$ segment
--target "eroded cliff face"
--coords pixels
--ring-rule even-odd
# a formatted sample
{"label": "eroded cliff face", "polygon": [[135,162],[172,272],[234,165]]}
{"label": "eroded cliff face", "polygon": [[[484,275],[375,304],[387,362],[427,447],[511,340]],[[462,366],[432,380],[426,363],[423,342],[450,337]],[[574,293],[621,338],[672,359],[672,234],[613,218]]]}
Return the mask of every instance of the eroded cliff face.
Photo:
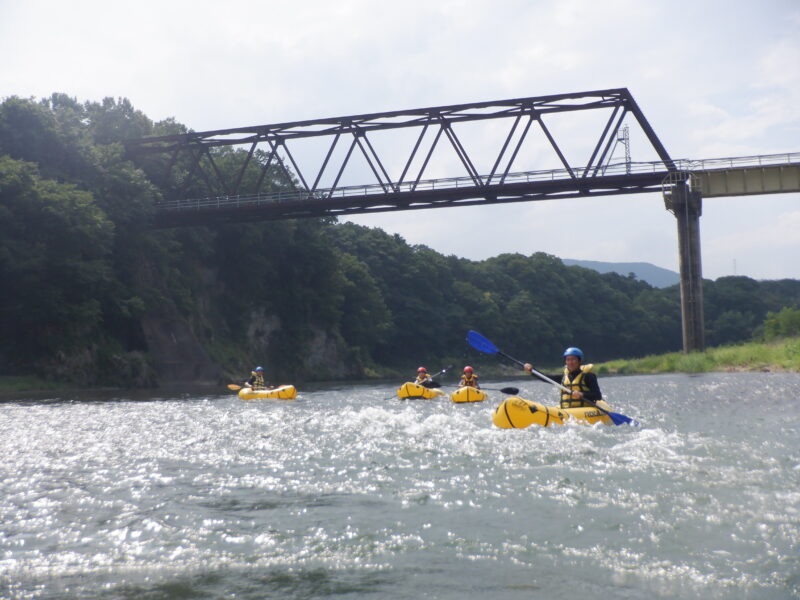
{"label": "eroded cliff face", "polygon": [[195,314],[184,315],[180,312],[171,296],[167,279],[169,271],[160,271],[147,256],[142,255],[135,274],[135,282],[141,296],[151,298],[147,312],[138,319],[146,345],[149,362],[156,373],[157,383],[163,385],[186,383],[219,383],[222,378],[221,370],[210,357],[206,347],[208,340],[201,340],[194,327],[209,329],[205,315],[211,312],[209,308],[215,300],[216,275],[212,269],[196,269],[201,291],[194,304]]}
{"label": "eroded cliff face", "polygon": [[306,369],[319,374],[320,378],[329,379],[358,378],[363,375],[363,368],[349,359],[348,353],[341,342],[333,337],[328,332],[312,326],[313,336],[309,346],[305,365]]}
{"label": "eroded cliff face", "polygon": [[90,387],[101,386],[136,388],[149,388],[158,386],[158,374],[148,353],[140,351],[131,351],[127,352],[93,343],[81,349],[69,352],[59,351],[55,352],[44,362],[42,371],[57,381],[66,381],[77,385]]}
{"label": "eroded cliff face", "polygon": [[279,317],[275,315],[267,314],[264,308],[259,308],[251,313],[246,334],[249,353],[257,357],[268,357],[272,348],[271,340],[274,334],[281,330],[281,321]]}
{"label": "eroded cliff face", "polygon": [[232,331],[223,316],[230,293],[219,280],[216,268],[195,268],[196,280],[191,313],[181,312],[169,298],[168,286],[156,269],[143,262],[139,267],[137,283],[158,293],[165,300],[155,304],[141,320],[141,327],[148,351],[148,359],[156,373],[159,385],[188,382],[220,384],[229,381],[240,381],[256,365],[263,365],[272,381],[281,380],[291,382],[307,380],[357,378],[363,375],[363,367],[341,337],[311,323],[290,328],[306,332],[301,335],[289,334],[280,315],[269,312],[267,307],[255,305],[248,315],[245,331]]}
{"label": "eroded cliff face", "polygon": [[[264,365],[270,377],[293,382],[304,380],[357,378],[363,376],[363,368],[353,357],[341,339],[318,327],[310,325],[311,337],[303,341],[290,338],[293,348],[281,347],[283,324],[279,316],[259,308],[250,313],[245,335],[236,337],[212,316],[220,313],[214,303],[224,301],[212,281],[208,281],[201,298],[195,298],[199,313],[191,316],[191,322],[173,309],[162,307],[158,314],[152,314],[141,318],[141,325],[148,349],[149,359],[156,373],[159,385],[188,382],[197,383],[220,383],[230,379],[237,381],[248,374],[255,365]],[[211,343],[220,343],[237,349],[236,355],[243,364],[216,364],[209,351]],[[206,335],[198,335],[195,330],[199,327]],[[286,355],[300,357],[295,360],[288,360]]]}
{"label": "eroded cliff face", "polygon": [[[352,359],[350,352],[342,340],[317,326],[309,325],[311,337],[303,341],[293,340],[294,346],[290,349],[281,347],[283,321],[276,315],[267,313],[262,307],[251,313],[244,343],[244,349],[254,365],[261,364],[266,368],[268,373],[282,378],[311,380],[357,378],[363,374],[363,369],[357,361]],[[287,362],[286,354],[300,357],[295,363]]]}
{"label": "eroded cliff face", "polygon": [[187,321],[176,312],[157,316],[145,316],[141,322],[152,363],[157,373],[159,383],[218,383],[221,378],[221,368],[212,361]]}

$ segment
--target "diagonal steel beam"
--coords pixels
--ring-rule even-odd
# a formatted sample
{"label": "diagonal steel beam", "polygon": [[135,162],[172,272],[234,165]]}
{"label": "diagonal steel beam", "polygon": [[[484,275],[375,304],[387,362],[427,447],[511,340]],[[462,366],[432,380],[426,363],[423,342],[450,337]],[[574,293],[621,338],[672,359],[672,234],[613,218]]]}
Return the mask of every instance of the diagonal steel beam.
{"label": "diagonal steel beam", "polygon": [[[595,176],[598,174],[610,151],[614,142],[620,126],[627,110],[623,108],[622,114],[613,129],[612,134],[606,138],[604,148],[591,174]],[[603,138],[601,138],[598,143],[598,144],[603,142]],[[587,165],[587,174],[590,168]]]}
{"label": "diagonal steel beam", "polygon": [[[380,170],[384,178],[386,183],[393,191],[397,191],[398,189],[392,181],[387,171],[374,148],[366,133],[363,133],[362,137],[366,146],[366,150],[363,146],[361,149],[370,165],[372,167],[373,160]],[[373,172],[375,172],[375,168],[373,166]],[[368,148],[369,153],[366,152]],[[376,172],[376,177],[378,176]]]}
{"label": "diagonal steel beam", "polygon": [[[430,128],[434,127],[437,132],[410,189],[414,191],[423,177],[441,137],[444,132],[476,188],[497,180],[503,161],[508,161],[499,178],[500,183],[504,182],[529,136],[530,126],[535,118],[564,169],[574,178],[580,170],[582,179],[596,174],[606,159],[613,138],[624,116],[630,111],[660,158],[668,168],[675,168],[670,157],[626,88],[611,89],[396,111],[301,121],[145,138],[126,142],[126,150],[131,157],[155,153],[171,153],[167,177],[182,155],[188,155],[192,164],[189,178],[196,177],[198,164],[204,154],[208,157],[213,171],[223,189],[239,193],[246,169],[259,145],[268,144],[291,182],[296,177],[303,189],[312,194],[317,190],[341,136],[351,135],[365,158],[371,171],[386,193],[397,192],[404,183]],[[612,111],[600,139],[596,142],[588,165],[571,164],[561,149],[561,145],[546,124],[547,114],[606,109]],[[491,171],[487,176],[478,172],[466,146],[461,142],[454,128],[457,124],[498,118],[511,119],[512,125],[492,163]],[[369,140],[371,132],[415,127],[421,131],[408,155],[400,179],[393,183],[385,167],[386,162]],[[310,185],[306,178],[307,166],[298,161],[290,149],[290,142],[299,138],[332,138],[325,160]],[[214,147],[249,145],[233,187],[229,190],[214,160]],[[352,156],[352,148],[347,154],[336,178],[337,185]],[[507,160],[520,125],[526,116],[527,121]],[[293,175],[277,151],[281,146],[291,166]],[[200,175],[208,183],[208,171],[201,167]],[[183,189],[184,194],[190,187],[190,180]],[[259,190],[263,180],[263,173],[259,180]]]}
{"label": "diagonal steel beam", "polygon": [[443,122],[442,127],[451,144],[455,150],[464,167],[476,186],[483,186],[483,181],[477,170],[474,166],[467,153],[454,131],[448,122]]}
{"label": "diagonal steel beam", "polygon": [[428,164],[437,145],[443,131],[443,128],[440,126],[436,134],[429,150],[411,189],[414,191],[417,187]]}
{"label": "diagonal steel beam", "polygon": [[575,174],[550,132],[540,115],[537,115],[536,118],[540,126],[551,145],[557,154],[563,165],[573,179],[575,178]]}
{"label": "diagonal steel beam", "polygon": [[521,119],[521,115],[518,114],[514,119],[513,123],[497,157],[487,178],[486,183],[491,185],[492,180],[507,149],[509,144],[511,141]]}
{"label": "diagonal steel beam", "polygon": [[315,191],[326,168],[332,154],[340,138],[341,134],[337,133],[334,138],[330,146],[312,187],[312,191]]}
{"label": "diagonal steel beam", "polygon": [[398,181],[398,184],[402,184],[405,180],[405,177],[410,167],[422,141],[422,140],[427,132],[429,125],[427,122],[423,126],[404,168]]}
{"label": "diagonal steel beam", "polygon": [[240,186],[247,168],[251,162],[255,151],[257,147],[257,143],[253,142],[251,145],[247,155],[239,171],[233,187],[228,191],[229,195],[237,195],[239,192]]}
{"label": "diagonal steel beam", "polygon": [[[620,110],[620,106],[615,106],[605,126],[600,138],[595,146],[587,164],[584,172],[582,176],[586,177],[592,168],[595,159],[603,142],[606,138],[614,120]],[[619,128],[619,124],[618,122],[611,137],[614,137]],[[599,161],[599,163],[603,161]]]}
{"label": "diagonal steel beam", "polygon": [[530,112],[528,114],[529,118],[521,135],[505,169],[503,175],[500,179],[500,184],[504,183],[516,158],[523,143],[526,138],[531,126],[535,119],[534,113]]}
{"label": "diagonal steel beam", "polygon": [[670,171],[677,170],[674,163],[642,112],[635,100],[628,90],[624,89],[622,93],[628,108],[632,113],[643,130],[648,139],[655,149],[659,157],[665,164]]}
{"label": "diagonal steel beam", "polygon": [[350,157],[356,145],[357,139],[353,137],[353,141],[352,141],[335,179],[332,186],[332,189],[335,189],[338,185],[340,179],[344,171]]}

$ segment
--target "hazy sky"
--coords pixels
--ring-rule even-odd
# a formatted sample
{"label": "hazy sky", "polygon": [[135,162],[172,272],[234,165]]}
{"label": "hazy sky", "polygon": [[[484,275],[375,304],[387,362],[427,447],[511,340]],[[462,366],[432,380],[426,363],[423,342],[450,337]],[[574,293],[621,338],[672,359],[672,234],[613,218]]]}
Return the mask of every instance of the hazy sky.
{"label": "hazy sky", "polygon": [[[123,2],[112,1],[0,0],[0,96],[44,97],[61,91],[82,101],[124,97],[155,121],[171,117],[197,131],[442,105],[622,87],[628,87],[672,157],[697,159],[800,151],[800,3],[796,0],[655,0],[406,0],[394,3],[375,0],[238,1],[182,0]],[[678,259],[676,225],[658,193],[638,195],[389,213],[352,219],[402,235],[409,243],[427,245],[443,253],[479,259],[505,252],[545,252],[565,258],[651,263],[677,271]],[[800,278],[800,193],[705,200],[701,226],[704,276],[711,279],[735,273],[761,279]],[[582,132],[577,119],[562,135],[578,144],[595,143],[599,134]],[[638,140],[632,139],[632,159],[637,160]]]}

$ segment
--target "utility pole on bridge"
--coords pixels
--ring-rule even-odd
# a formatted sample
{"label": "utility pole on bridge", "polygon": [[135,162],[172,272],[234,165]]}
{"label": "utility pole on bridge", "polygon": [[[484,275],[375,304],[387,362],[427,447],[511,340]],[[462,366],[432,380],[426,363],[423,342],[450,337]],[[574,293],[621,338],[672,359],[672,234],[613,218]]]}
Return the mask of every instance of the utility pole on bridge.
{"label": "utility pole on bridge", "polygon": [[678,243],[679,247],[680,292],[682,315],[683,352],[701,351],[705,350],[703,299],[699,221],[702,211],[702,195],[692,175],[684,172],[676,172],[670,174],[665,181],[662,189],[666,209],[673,213],[677,220]]}

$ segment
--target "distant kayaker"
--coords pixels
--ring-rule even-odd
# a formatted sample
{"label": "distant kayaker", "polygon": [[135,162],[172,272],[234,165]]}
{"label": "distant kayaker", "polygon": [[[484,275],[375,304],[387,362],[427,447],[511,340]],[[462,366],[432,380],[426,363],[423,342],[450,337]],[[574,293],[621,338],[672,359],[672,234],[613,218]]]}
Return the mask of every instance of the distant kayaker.
{"label": "distant kayaker", "polygon": [[245,383],[244,387],[248,387],[254,390],[263,390],[267,388],[264,378],[264,370],[262,366],[258,366],[251,372],[251,376]]}
{"label": "distant kayaker", "polygon": [[473,387],[479,389],[478,379],[478,375],[474,373],[474,368],[468,365],[464,367],[462,376],[461,377],[459,385],[463,387],[466,386]]}
{"label": "distant kayaker", "polygon": [[426,367],[420,366],[417,370],[417,376],[415,382],[417,384],[423,384],[432,381],[432,377],[428,374]]}
{"label": "distant kayaker", "polygon": [[[602,395],[596,375],[591,372],[592,364],[583,365],[584,354],[578,347],[568,347],[564,353],[565,365],[563,373],[551,375],[546,373],[545,376],[555,381],[572,392],[561,391],[561,408],[571,408],[589,406],[594,406],[595,402],[602,399]],[[530,363],[526,363],[523,368],[532,375],[536,376],[533,372],[533,367]]]}

